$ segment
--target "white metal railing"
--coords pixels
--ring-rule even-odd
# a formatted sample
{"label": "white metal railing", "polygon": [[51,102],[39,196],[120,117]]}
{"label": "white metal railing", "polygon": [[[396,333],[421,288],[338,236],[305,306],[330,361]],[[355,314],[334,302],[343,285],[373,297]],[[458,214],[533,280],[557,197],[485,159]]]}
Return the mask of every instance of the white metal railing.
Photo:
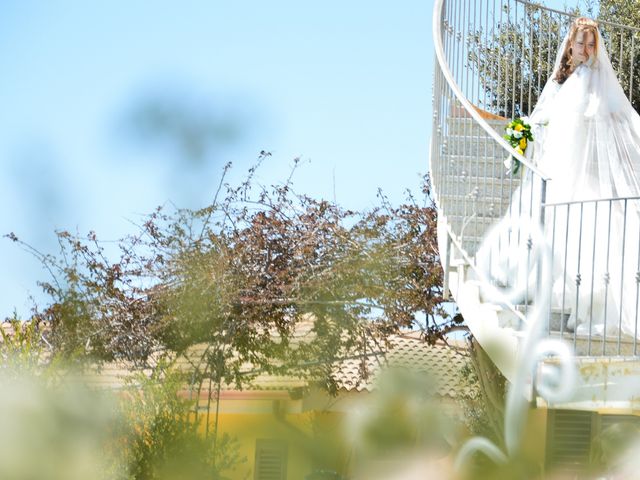
{"label": "white metal railing", "polygon": [[[556,53],[572,19],[570,14],[519,0],[435,0],[433,27],[436,58],[433,99],[433,123],[430,163],[434,191],[440,214],[447,227],[449,240],[472,268],[493,266],[492,256],[499,257],[502,262],[520,262],[519,268],[529,271],[529,253],[534,247],[530,236],[516,229],[499,238],[495,248],[478,252],[489,229],[502,218],[524,219],[541,227],[553,253],[553,283],[541,286],[538,280],[532,279],[530,289],[550,288],[552,300],[548,313],[547,333],[571,340],[577,353],[588,355],[637,355],[637,321],[640,296],[640,199],[620,198],[546,205],[546,188],[549,177],[514,151],[502,137],[504,127],[510,119],[531,113],[542,89],[552,71]],[[635,107],[640,109],[636,63],[640,61],[636,38],[640,39],[640,29],[600,21],[601,31],[622,85]],[[512,154],[526,166],[526,176],[509,174],[502,162]],[[593,226],[604,221],[619,229],[620,234],[606,238]],[[532,296],[528,290],[521,300],[521,306],[509,305],[513,309],[527,309]],[[448,253],[443,259],[447,276],[451,257]],[[489,275],[500,283],[500,275],[491,271]]]}
{"label": "white metal railing", "polygon": [[[498,86],[493,99],[489,97],[479,78],[480,70],[473,66],[472,60],[479,41],[489,43],[484,34],[479,39],[476,33],[490,31],[478,14],[480,2],[467,0],[443,0],[436,2],[436,12],[440,6],[440,15],[434,15],[434,40],[437,58],[434,83],[434,119],[431,156],[431,170],[439,208],[448,219],[453,239],[469,254],[474,254],[481,238],[493,221],[505,215],[510,207],[512,194],[520,184],[520,179],[507,173],[502,161],[511,154],[528,167],[529,174],[535,177],[536,198],[542,200],[547,176],[514,151],[502,137],[502,130],[507,121],[502,114],[506,106],[502,104],[499,88],[506,88],[512,77],[514,69],[503,72],[497,57],[489,56],[489,63],[494,62],[496,67],[486,67],[494,72]],[[491,16],[484,16],[486,22],[494,22],[495,10]],[[492,25],[491,30],[495,32],[496,26]]]}
{"label": "white metal railing", "polygon": [[[549,318],[555,317],[555,322],[550,322],[548,331],[571,341],[578,352],[590,355],[615,355],[638,356],[638,327],[640,296],[640,197],[626,197],[548,204],[544,206],[546,213],[546,226],[551,247],[557,254],[552,258],[555,284],[549,286],[555,297],[555,312],[549,312]],[[582,344],[579,349],[578,342],[582,337]]]}

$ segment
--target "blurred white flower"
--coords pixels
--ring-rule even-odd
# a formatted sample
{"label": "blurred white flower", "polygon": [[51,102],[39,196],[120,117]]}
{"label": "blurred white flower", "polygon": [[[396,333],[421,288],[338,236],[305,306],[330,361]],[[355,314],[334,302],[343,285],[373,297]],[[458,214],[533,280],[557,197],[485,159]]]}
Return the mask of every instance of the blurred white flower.
{"label": "blurred white flower", "polygon": [[504,161],[503,163],[507,169],[507,171],[511,171],[511,170],[513,167],[513,158],[510,154]]}

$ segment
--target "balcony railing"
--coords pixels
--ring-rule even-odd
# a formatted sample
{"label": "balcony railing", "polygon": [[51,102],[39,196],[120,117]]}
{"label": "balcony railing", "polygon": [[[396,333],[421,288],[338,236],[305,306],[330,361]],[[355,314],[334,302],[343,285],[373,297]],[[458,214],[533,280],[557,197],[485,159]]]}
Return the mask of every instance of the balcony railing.
{"label": "balcony railing", "polygon": [[[640,300],[640,198],[618,198],[548,204],[546,200],[547,183],[553,180],[512,149],[502,136],[506,123],[512,118],[530,114],[552,70],[557,50],[572,20],[571,14],[517,0],[436,0],[433,30],[436,55],[433,104],[434,108],[430,166],[436,200],[452,247],[443,257],[445,276],[449,275],[452,260],[462,261],[473,271],[500,286],[507,288],[514,271],[530,272],[523,296],[506,307],[514,313],[527,311],[538,288],[548,288],[551,300],[547,308],[547,334],[572,342],[577,355],[638,356],[638,307]],[[640,34],[637,28],[601,22],[600,28],[623,88],[636,108],[640,108],[640,98],[634,98],[634,78],[639,76],[635,64],[640,54],[636,45]],[[552,282],[543,283],[531,261],[531,253],[536,247],[529,230],[517,226],[534,225],[545,233],[541,237],[552,253]],[[525,166],[522,174],[512,175],[503,163],[512,155]],[[512,227],[497,234],[492,243],[485,239],[505,219],[513,219]],[[604,229],[594,227],[607,223],[612,234],[603,236]],[[517,323],[522,316],[514,315],[511,321]]]}

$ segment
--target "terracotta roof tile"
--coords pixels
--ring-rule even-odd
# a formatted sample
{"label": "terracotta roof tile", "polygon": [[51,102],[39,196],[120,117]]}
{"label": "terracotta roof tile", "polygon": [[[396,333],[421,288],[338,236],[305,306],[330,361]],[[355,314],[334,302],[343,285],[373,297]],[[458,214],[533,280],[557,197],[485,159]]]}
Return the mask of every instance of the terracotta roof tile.
{"label": "terracotta roof tile", "polygon": [[[407,332],[390,338],[390,348],[383,352],[380,347],[370,348],[363,358],[351,358],[334,363],[333,376],[339,389],[343,391],[372,391],[378,376],[385,366],[408,368],[417,371],[423,371],[432,375],[438,386],[437,393],[442,396],[456,397],[460,391],[460,372],[466,362],[465,356],[460,352],[461,348],[449,347],[443,344],[429,345],[420,338],[420,332]],[[85,378],[93,385],[100,388],[122,388],[137,370],[126,362],[104,364],[99,368],[90,368]],[[289,390],[309,385],[305,379],[290,375],[273,375],[260,373],[252,380],[250,390]],[[312,320],[299,322],[294,339],[302,344],[315,336]],[[190,351],[189,356],[193,359],[198,358],[203,353],[204,345],[196,345]],[[0,322],[0,328],[11,335],[14,331],[8,322]],[[189,360],[184,358],[177,361],[178,368],[189,369]],[[235,389],[233,385],[228,385],[224,388]],[[363,370],[368,374],[362,379]],[[247,365],[246,370],[251,370],[251,365]]]}
{"label": "terracotta roof tile", "polygon": [[[346,360],[336,366],[334,377],[340,389],[346,391],[372,391],[375,387],[376,379],[385,366],[405,368],[420,372],[426,372],[432,376],[437,386],[437,394],[441,396],[456,397],[462,389],[460,372],[466,363],[466,357],[455,347],[450,347],[443,344],[429,345],[420,339],[418,335],[412,334],[395,336],[391,340],[391,346],[386,353],[371,354],[362,359],[352,359]],[[366,379],[361,379],[360,370],[363,361],[369,374]]]}

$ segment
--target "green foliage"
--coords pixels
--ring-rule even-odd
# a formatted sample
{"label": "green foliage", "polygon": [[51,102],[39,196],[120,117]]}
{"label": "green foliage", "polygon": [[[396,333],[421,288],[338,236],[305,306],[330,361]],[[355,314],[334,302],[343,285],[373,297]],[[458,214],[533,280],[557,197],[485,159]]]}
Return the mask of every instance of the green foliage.
{"label": "green foliage", "polygon": [[477,71],[482,87],[487,94],[486,103],[481,107],[502,117],[512,118],[528,115],[536,104],[539,94],[552,72],[554,60],[561,41],[561,25],[546,11],[535,7],[535,3],[531,5],[525,5],[524,14],[520,11],[517,18],[505,7],[497,15],[497,24],[493,31],[477,31],[470,33],[467,39],[469,51],[468,62]]}
{"label": "green foliage", "polygon": [[475,436],[482,436],[487,438],[497,445],[503,446],[506,387],[506,380],[495,365],[474,339],[470,338],[468,342],[470,354],[465,368],[460,372],[461,388],[460,404],[465,414],[464,420],[470,433]]}
{"label": "green foliage", "polygon": [[[630,2],[623,0],[600,0],[598,21],[601,21],[600,29],[606,41],[611,62],[618,75],[619,80],[623,89],[628,95],[635,110],[640,112],[640,48],[640,32],[638,28],[640,24],[640,5],[636,2]],[[617,25],[624,25],[632,28],[621,28]]]}
{"label": "green foliage", "polygon": [[[106,362],[124,363],[145,373],[136,378],[123,401],[126,429],[122,436],[123,461],[133,479],[220,478],[240,461],[235,441],[218,433],[218,401],[221,388],[244,388],[260,373],[299,375],[323,385],[335,394],[332,364],[340,358],[384,350],[387,338],[404,327],[423,327],[425,340],[433,342],[460,326],[451,320],[443,307],[442,276],[436,241],[436,210],[430,198],[427,178],[420,203],[409,194],[406,204],[394,208],[382,194],[379,207],[359,213],[294,192],[292,180],[268,188],[256,186],[253,178],[260,163],[270,155],[266,151],[243,183],[233,188],[222,181],[211,205],[198,210],[160,208],[144,218],[136,233],[118,241],[119,259],[91,232],[84,237],[58,231],[60,252],[57,256],[40,253],[10,233],[9,238],[34,254],[51,274],[50,280],[40,283],[52,302],[33,311],[32,324],[47,325],[51,357],[100,364]],[[181,396],[185,392],[209,400],[204,415]],[[182,366],[170,369],[169,360]]]}
{"label": "green foliage", "polygon": [[377,381],[377,388],[366,404],[366,413],[360,424],[360,442],[358,446],[362,454],[374,458],[385,455],[410,451],[416,449],[433,454],[448,452],[452,446],[448,443],[453,437],[453,420],[444,415],[434,398],[435,384],[433,379],[424,372],[411,371],[403,368],[391,368],[384,371]]}
{"label": "green foliage", "polygon": [[[259,372],[296,372],[331,385],[327,367],[336,358],[366,351],[372,343],[383,345],[387,337],[401,328],[423,326],[426,340],[433,342],[455,327],[442,307],[442,274],[436,244],[436,211],[428,196],[428,179],[421,204],[409,195],[407,204],[393,208],[382,194],[379,207],[363,213],[351,212],[329,202],[295,193],[291,180],[268,188],[254,186],[253,177],[259,164],[250,169],[247,180],[235,188],[222,183],[212,204],[199,210],[157,210],[145,218],[137,233],[119,241],[120,259],[112,262],[92,231],[85,238],[59,231],[60,256],[43,255],[25,244],[52,274],[52,279],[41,284],[53,301],[33,317],[51,326],[50,342],[58,355],[71,357],[82,351],[90,359],[103,361],[126,360],[144,368],[154,351],[170,351],[189,358],[193,367],[192,383],[198,389],[209,379],[242,388]],[[301,349],[294,333],[303,322],[313,322],[312,334]],[[206,345],[198,359],[190,353],[196,345]],[[269,156],[265,151],[260,162]]]}
{"label": "green foliage", "polygon": [[194,420],[195,403],[181,397],[185,383],[184,375],[171,369],[167,362],[161,361],[158,367],[149,375],[141,373],[134,378],[121,402],[124,417],[129,428],[122,453],[131,479],[142,480],[165,480],[183,478],[192,478],[217,480],[226,478],[223,473],[232,471],[239,463],[247,460],[239,457],[237,441],[225,433],[218,438],[205,435],[201,424]]}
{"label": "green foliage", "polygon": [[[533,110],[543,87],[552,74],[553,66],[561,41],[569,26],[570,18],[553,15],[534,3],[518,10],[518,18],[504,6],[502,10],[496,13],[496,27],[490,31],[480,30],[471,32],[466,39],[469,51],[467,61],[477,74],[487,98],[481,108],[501,116],[511,118],[527,115]],[[612,64],[618,75],[618,79],[636,111],[640,111],[640,62],[639,47],[640,33],[633,28],[640,25],[640,8],[637,3],[620,0],[600,0],[598,9],[600,29],[606,44]],[[583,12],[578,8],[568,12],[573,16],[593,15],[594,7],[587,2]],[[627,25],[632,28],[624,28],[619,25]]]}
{"label": "green foliage", "polygon": [[25,372],[35,372],[46,360],[46,344],[44,340],[42,323],[38,322],[22,322],[15,313],[13,318],[5,320],[0,326],[0,370],[4,375],[13,376],[18,376]]}
{"label": "green foliage", "polygon": [[[506,128],[506,132],[503,136],[516,151],[522,155],[524,155],[529,142],[533,140],[533,136],[531,130],[531,126],[524,122],[522,118],[516,118],[509,123]],[[512,161],[514,164],[512,170],[512,174],[517,174],[520,167],[520,161],[516,158],[512,156]]]}
{"label": "green foliage", "polygon": [[[0,424],[2,431],[0,438],[0,478],[11,480],[31,479],[50,480],[120,479],[125,478],[121,463],[118,458],[119,451],[108,446],[116,444],[120,425],[116,405],[112,397],[90,390],[85,386],[69,377],[66,382],[51,382],[42,372],[30,370],[31,364],[26,364],[9,373],[10,367],[5,364],[0,379]],[[11,362],[16,366],[17,359]]]}

